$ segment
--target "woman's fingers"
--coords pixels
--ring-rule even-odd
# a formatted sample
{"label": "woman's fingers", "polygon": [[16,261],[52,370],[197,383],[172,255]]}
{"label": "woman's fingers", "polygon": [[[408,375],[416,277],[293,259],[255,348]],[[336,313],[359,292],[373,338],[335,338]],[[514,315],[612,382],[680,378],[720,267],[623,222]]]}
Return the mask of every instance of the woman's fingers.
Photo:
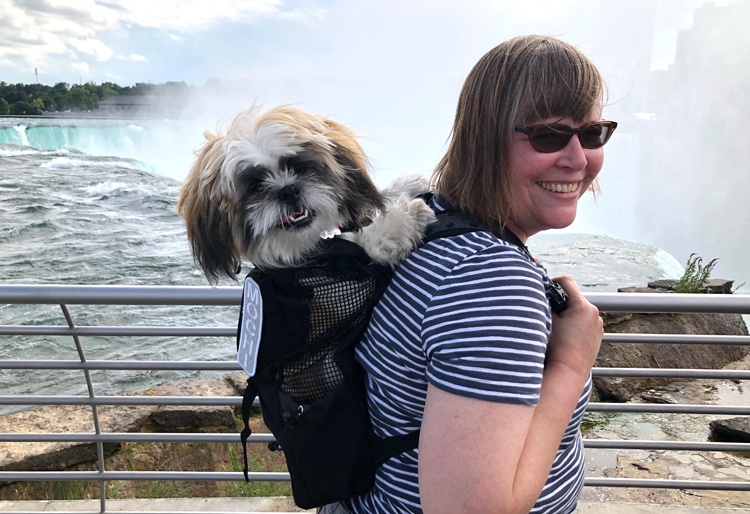
{"label": "woman's fingers", "polygon": [[587,302],[572,276],[566,275],[553,278],[552,281],[558,283],[565,291],[569,297],[568,306],[572,306],[582,301]]}

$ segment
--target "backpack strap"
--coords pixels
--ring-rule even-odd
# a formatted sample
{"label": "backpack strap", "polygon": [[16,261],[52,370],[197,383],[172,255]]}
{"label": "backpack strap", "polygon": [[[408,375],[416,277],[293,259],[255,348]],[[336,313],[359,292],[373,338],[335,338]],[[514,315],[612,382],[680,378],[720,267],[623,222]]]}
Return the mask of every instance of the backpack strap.
{"label": "backpack strap", "polygon": [[243,394],[242,407],[241,407],[244,426],[240,434],[243,451],[244,466],[243,471],[246,482],[249,482],[248,469],[247,441],[252,432],[249,426],[249,419],[252,406],[257,394],[257,389],[255,384],[253,378],[248,378],[247,385]]}
{"label": "backpack strap", "polygon": [[394,436],[382,439],[384,446],[388,453],[387,457],[382,461],[384,462],[389,459],[389,458],[414,449],[418,448],[420,434],[421,430],[417,430],[413,432],[398,436]]}

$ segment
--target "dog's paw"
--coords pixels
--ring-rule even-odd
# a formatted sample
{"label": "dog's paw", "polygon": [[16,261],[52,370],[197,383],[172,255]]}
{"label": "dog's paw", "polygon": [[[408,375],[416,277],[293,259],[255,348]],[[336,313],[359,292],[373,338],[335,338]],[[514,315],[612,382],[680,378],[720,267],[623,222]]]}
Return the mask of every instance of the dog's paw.
{"label": "dog's paw", "polygon": [[410,215],[415,221],[418,233],[418,238],[417,242],[421,241],[428,227],[436,221],[436,216],[433,210],[421,199],[412,199],[408,204],[407,209]]}
{"label": "dog's paw", "polygon": [[362,246],[371,258],[376,262],[394,267],[408,257],[415,250],[422,239],[428,226],[434,222],[436,218],[434,213],[423,200],[401,196],[388,206],[387,210],[374,219],[372,223],[357,234],[355,241]]}
{"label": "dog's paw", "polygon": [[408,174],[394,180],[391,184],[380,192],[388,199],[394,200],[401,196],[406,196],[410,198],[414,198],[429,191],[429,181],[426,177],[416,174]]}

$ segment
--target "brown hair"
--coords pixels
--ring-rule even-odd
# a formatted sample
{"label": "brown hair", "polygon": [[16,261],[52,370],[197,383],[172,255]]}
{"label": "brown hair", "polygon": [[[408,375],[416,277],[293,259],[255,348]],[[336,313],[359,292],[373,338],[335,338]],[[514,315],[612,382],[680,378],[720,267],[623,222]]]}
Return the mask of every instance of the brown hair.
{"label": "brown hair", "polygon": [[[529,35],[514,38],[495,47],[482,57],[467,77],[460,95],[449,148],[435,170],[432,179],[434,189],[448,200],[455,208],[467,213],[487,225],[498,223],[503,227],[513,213],[513,202],[507,170],[509,146],[513,136],[515,126],[551,117],[572,117],[579,122],[603,105],[604,84],[599,72],[583,53],[571,45],[552,37]],[[591,187],[597,190],[596,181]]]}

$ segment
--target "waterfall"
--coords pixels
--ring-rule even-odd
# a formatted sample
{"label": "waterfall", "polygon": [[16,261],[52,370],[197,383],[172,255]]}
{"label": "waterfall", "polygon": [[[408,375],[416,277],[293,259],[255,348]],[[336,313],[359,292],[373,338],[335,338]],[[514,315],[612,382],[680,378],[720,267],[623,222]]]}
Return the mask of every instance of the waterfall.
{"label": "waterfall", "polygon": [[77,150],[90,155],[124,157],[141,161],[151,166],[158,174],[182,181],[186,175],[193,158],[193,150],[203,142],[202,134],[206,127],[204,123],[187,121],[163,120],[69,120],[35,120],[27,124],[10,124],[0,125],[0,144],[24,145],[39,150],[57,150],[65,148]]}

